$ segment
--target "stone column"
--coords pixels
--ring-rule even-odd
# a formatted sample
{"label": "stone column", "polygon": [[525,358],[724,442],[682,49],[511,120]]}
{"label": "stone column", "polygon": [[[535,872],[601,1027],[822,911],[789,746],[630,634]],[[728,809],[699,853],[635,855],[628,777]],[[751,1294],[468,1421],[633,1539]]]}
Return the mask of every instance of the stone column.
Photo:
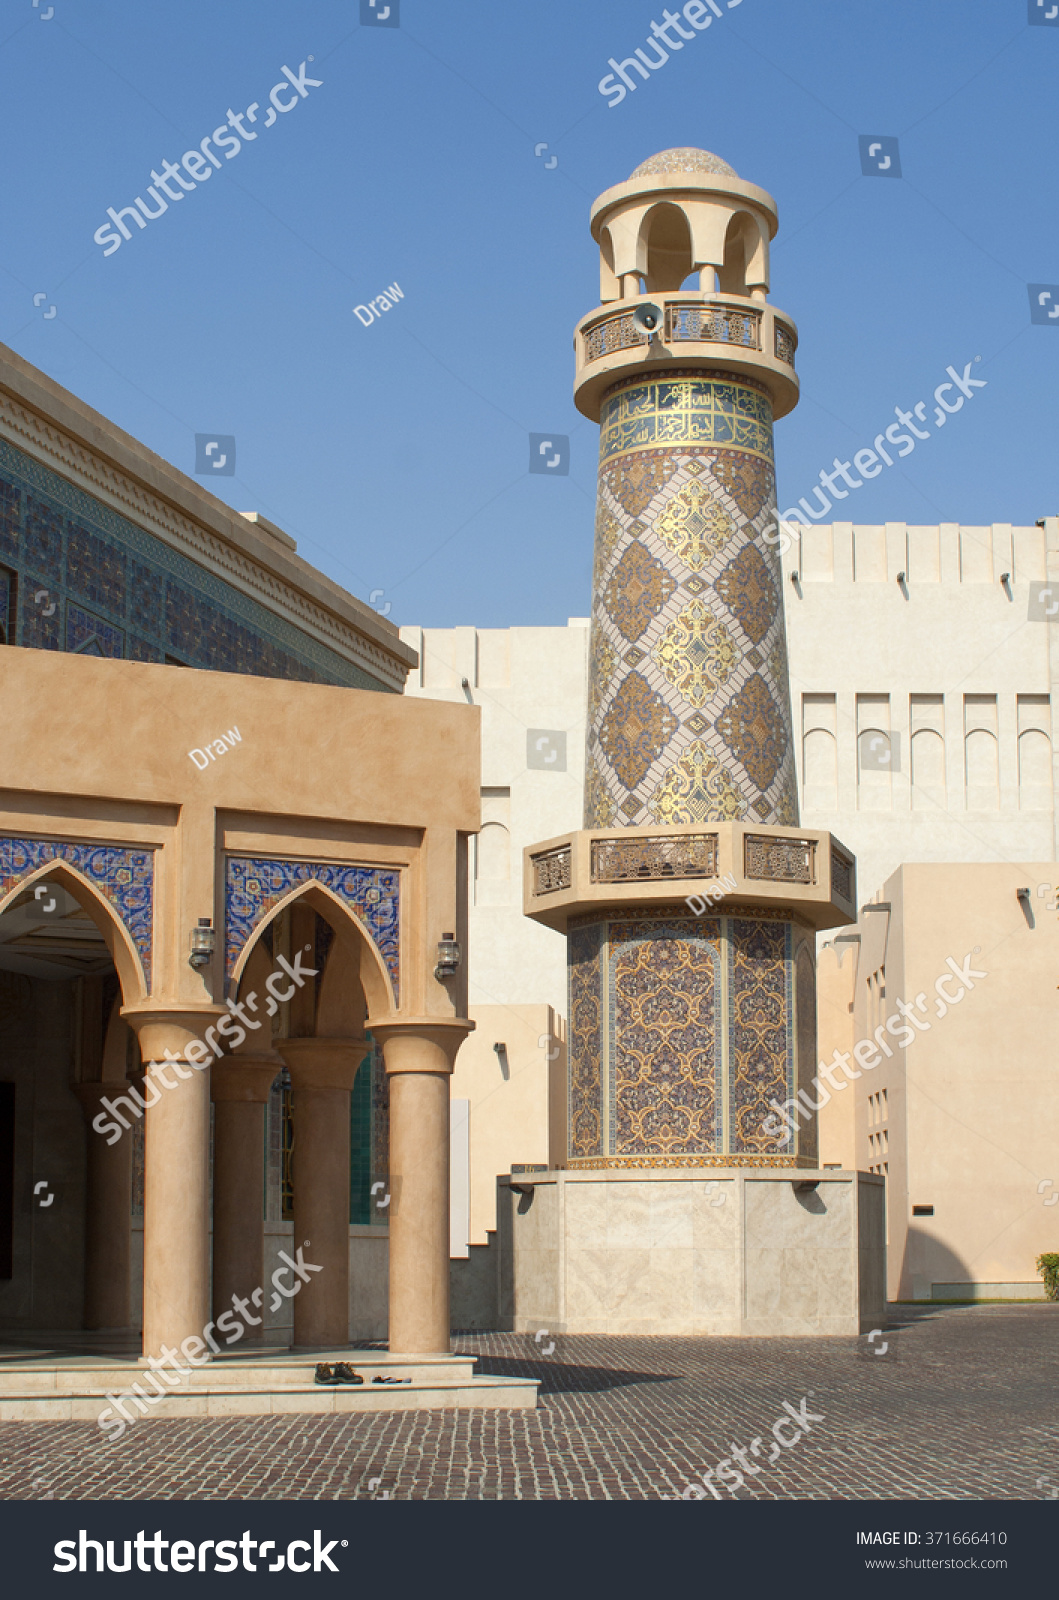
{"label": "stone column", "polygon": [[281,1056],[267,1052],[259,1054],[236,1054],[222,1058],[211,1069],[211,1091],[214,1107],[213,1228],[213,1316],[231,1308],[234,1295],[248,1300],[256,1290],[265,1288],[264,1269],[265,1109],[274,1080],[283,1067]]}
{"label": "stone column", "polygon": [[76,1084],[74,1089],[88,1123],[85,1252],[85,1283],[84,1326],[88,1329],[124,1329],[130,1326],[130,1268],[132,1163],[133,1141],[131,1132],[122,1131],[122,1136],[112,1143],[91,1126],[95,1117],[106,1112],[101,1100],[124,1093],[128,1087],[124,1082],[99,1081]]}
{"label": "stone column", "polygon": [[450,1348],[449,1298],[449,1082],[457,1050],[473,1025],[464,1020],[417,1019],[368,1025],[383,1049],[390,1089],[390,1152],[389,1349],[404,1354],[448,1353]]}
{"label": "stone column", "polygon": [[306,1260],[323,1269],[304,1283],[293,1300],[294,1346],[336,1347],[348,1344],[349,1296],[350,1094],[358,1068],[370,1047],[365,1038],[301,1038],[274,1041],[289,1068],[292,1085],[293,1148],[292,1169],[294,1215],[293,1248],[304,1247]]}
{"label": "stone column", "polygon": [[[161,1355],[163,1343],[173,1349],[191,1336],[200,1340],[210,1319],[208,1178],[210,1113],[209,1042],[221,1008],[195,1010],[122,1013],[136,1032],[146,1069],[145,1158],[143,1355]],[[165,1058],[167,1048],[175,1059]]]}

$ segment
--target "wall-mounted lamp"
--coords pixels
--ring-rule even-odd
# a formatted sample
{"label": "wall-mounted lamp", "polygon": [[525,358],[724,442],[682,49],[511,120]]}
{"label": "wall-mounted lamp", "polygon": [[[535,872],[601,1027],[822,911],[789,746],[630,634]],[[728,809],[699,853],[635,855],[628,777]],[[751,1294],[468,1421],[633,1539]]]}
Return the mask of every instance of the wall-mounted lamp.
{"label": "wall-mounted lamp", "polygon": [[444,933],[437,947],[437,958],[434,974],[437,981],[442,982],[454,976],[459,968],[461,960],[460,946],[452,933]]}
{"label": "wall-mounted lamp", "polygon": [[1001,574],[1000,581],[1005,587],[1009,585],[1011,576],[1010,572],[1005,572]]}
{"label": "wall-mounted lamp", "polygon": [[906,572],[902,570],[897,575],[897,581],[900,586],[905,586],[907,582],[907,576]]}
{"label": "wall-mounted lamp", "polygon": [[189,961],[193,968],[198,969],[208,966],[213,956],[215,948],[215,931],[212,926],[210,918],[199,918],[197,926],[192,929],[190,936],[190,952]]}
{"label": "wall-mounted lamp", "polygon": [[790,580],[793,585],[797,586],[800,576],[799,571],[795,569],[790,572]]}

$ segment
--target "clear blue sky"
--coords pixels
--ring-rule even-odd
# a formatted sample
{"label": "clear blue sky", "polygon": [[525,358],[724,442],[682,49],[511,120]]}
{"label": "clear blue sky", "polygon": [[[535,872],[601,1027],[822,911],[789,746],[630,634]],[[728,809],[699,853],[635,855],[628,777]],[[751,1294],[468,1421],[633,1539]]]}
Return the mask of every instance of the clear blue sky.
{"label": "clear blue sky", "polygon": [[[613,109],[596,89],[610,58],[630,56],[665,10],[644,0],[402,1],[400,28],[360,26],[358,0],[52,0],[1,0],[5,227],[0,276],[0,339],[178,467],[194,472],[196,432],[235,434],[238,472],[209,486],[239,510],[259,510],[292,533],[307,560],[402,623],[555,624],[588,611],[597,431],[572,408],[572,326],[598,299],[597,254],[587,228],[590,201],[655,151],[684,143],[713,149],[779,201],[771,299],[799,322],[802,405],[776,430],[781,506],[808,492],[823,467],[865,445],[904,408],[931,397],[950,363],[988,384],[904,463],[850,497],[846,519],[1026,523],[1056,512],[1056,381],[1059,328],[1030,326],[1027,283],[1059,282],[1055,117],[1059,27],[1028,27],[1026,0],[742,0]],[[258,138],[106,258],[92,234],[161,170],[256,100]],[[528,475],[529,432],[572,435],[569,477]],[[858,134],[899,135],[902,180],[861,176]],[[269,90],[313,55],[306,72],[322,81],[264,129]],[[352,311],[396,280],[405,298],[369,328]]]}

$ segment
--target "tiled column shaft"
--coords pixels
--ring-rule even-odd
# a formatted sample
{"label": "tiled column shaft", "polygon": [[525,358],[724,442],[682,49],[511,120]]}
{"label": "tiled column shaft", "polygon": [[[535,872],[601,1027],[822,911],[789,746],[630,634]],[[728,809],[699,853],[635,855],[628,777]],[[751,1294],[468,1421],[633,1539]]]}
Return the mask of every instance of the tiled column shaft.
{"label": "tiled column shaft", "polygon": [[778,541],[776,537],[771,403],[765,389],[747,377],[683,370],[621,380],[603,402],[597,505],[585,808],[585,827],[682,825],[735,820],[794,826],[798,815]]}

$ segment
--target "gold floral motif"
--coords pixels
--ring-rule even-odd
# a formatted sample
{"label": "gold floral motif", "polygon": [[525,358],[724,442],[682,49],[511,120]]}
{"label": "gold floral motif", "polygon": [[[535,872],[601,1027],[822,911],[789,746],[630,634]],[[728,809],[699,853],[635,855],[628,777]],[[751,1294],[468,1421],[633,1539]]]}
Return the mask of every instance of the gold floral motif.
{"label": "gold floral motif", "polygon": [[701,600],[696,600],[666,627],[653,653],[654,659],[666,677],[690,705],[700,709],[716,689],[726,683],[740,661],[740,653],[729,632]]}
{"label": "gold floral motif", "polygon": [[691,481],[670,498],[663,513],[654,520],[654,531],[681,560],[695,571],[700,571],[729,541],[738,531],[735,524],[705,483]]}
{"label": "gold floral motif", "polygon": [[711,754],[703,741],[697,740],[687,750],[678,763],[669,769],[651,799],[649,809],[656,820],[670,826],[684,826],[706,822],[736,821],[746,813],[747,803],[729,774]]}

